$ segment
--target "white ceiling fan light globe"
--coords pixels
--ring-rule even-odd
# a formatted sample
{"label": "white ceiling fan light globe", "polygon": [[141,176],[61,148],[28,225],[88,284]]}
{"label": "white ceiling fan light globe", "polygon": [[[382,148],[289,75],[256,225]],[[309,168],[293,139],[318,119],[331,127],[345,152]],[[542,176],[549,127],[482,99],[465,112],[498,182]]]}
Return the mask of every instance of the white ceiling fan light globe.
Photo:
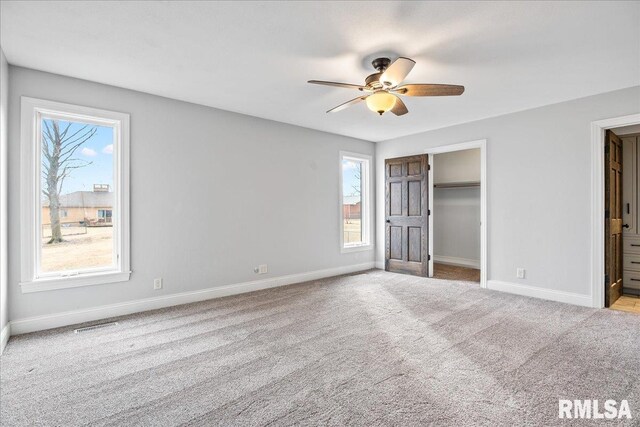
{"label": "white ceiling fan light globe", "polygon": [[368,108],[372,111],[377,113],[381,115],[386,112],[390,110],[395,106],[396,100],[395,96],[385,91],[378,91],[371,95],[366,98],[366,103]]}

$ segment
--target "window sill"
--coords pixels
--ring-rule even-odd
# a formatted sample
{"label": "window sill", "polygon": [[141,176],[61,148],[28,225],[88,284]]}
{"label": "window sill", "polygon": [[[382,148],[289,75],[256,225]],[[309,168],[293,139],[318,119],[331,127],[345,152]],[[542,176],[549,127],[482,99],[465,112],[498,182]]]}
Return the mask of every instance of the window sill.
{"label": "window sill", "polygon": [[20,283],[22,293],[30,293],[87,286],[114,283],[128,281],[130,277],[131,272],[103,272],[101,273],[85,274],[73,277],[61,277],[41,279],[37,279],[32,281]]}
{"label": "window sill", "polygon": [[344,246],[342,247],[341,252],[341,253],[345,253],[356,252],[373,250],[373,245],[371,244],[359,244],[361,245]]}

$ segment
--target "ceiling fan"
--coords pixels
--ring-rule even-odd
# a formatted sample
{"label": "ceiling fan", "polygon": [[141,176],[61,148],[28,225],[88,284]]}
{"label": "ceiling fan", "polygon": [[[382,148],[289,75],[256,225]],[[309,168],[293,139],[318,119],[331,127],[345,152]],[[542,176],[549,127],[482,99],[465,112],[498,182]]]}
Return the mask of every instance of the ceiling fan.
{"label": "ceiling fan", "polygon": [[391,63],[390,58],[378,58],[372,61],[373,67],[378,71],[365,78],[365,85],[360,85],[327,81],[309,80],[308,83],[354,89],[367,93],[367,95],[360,96],[337,106],[327,111],[327,113],[337,112],[365,100],[369,109],[381,115],[389,110],[398,117],[409,112],[404,102],[396,95],[413,96],[458,96],[464,92],[464,86],[437,84],[410,84],[400,85],[415,65],[415,61],[409,58],[400,57]]}

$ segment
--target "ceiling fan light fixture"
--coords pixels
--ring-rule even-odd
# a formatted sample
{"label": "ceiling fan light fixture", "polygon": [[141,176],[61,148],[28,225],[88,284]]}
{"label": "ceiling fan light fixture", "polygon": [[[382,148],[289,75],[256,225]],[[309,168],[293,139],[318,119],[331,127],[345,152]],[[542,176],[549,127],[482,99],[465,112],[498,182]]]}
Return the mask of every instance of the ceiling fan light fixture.
{"label": "ceiling fan light fixture", "polygon": [[395,106],[396,100],[395,96],[385,91],[378,91],[371,95],[366,98],[366,103],[368,108],[372,111],[377,113],[381,115],[386,112],[390,110]]}

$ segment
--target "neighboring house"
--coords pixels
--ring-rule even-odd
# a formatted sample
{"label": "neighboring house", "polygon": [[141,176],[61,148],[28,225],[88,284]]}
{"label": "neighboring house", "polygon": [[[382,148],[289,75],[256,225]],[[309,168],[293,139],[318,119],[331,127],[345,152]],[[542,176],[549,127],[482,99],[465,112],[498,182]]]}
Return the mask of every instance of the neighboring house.
{"label": "neighboring house", "polygon": [[[113,193],[109,191],[109,187],[102,185],[94,185],[94,191],[78,191],[66,194],[60,196],[60,219],[61,223],[78,223],[84,220],[87,225],[107,225],[112,223]],[[48,224],[50,216],[49,200],[45,199],[42,203],[42,220],[43,224]]]}
{"label": "neighboring house", "polygon": [[361,195],[350,195],[348,196],[343,196],[343,218],[348,219],[361,219]]}

